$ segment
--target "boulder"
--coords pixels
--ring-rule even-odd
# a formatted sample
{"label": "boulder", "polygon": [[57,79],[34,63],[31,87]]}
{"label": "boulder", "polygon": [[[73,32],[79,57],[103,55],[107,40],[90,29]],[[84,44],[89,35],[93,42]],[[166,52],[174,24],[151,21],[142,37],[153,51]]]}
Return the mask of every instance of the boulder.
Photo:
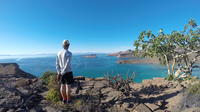
{"label": "boulder", "polygon": [[7,110],[8,109],[2,108],[0,108],[0,112],[6,112]]}
{"label": "boulder", "polygon": [[95,79],[93,78],[85,78],[86,81],[93,81]]}
{"label": "boulder", "polygon": [[154,111],[155,110],[159,109],[159,106],[152,103],[146,103],[144,104],[150,108],[150,109]]}
{"label": "boulder", "polygon": [[124,102],[122,105],[123,108],[129,108],[133,107],[133,105],[127,102]]}
{"label": "boulder", "polygon": [[94,81],[100,81],[107,80],[103,77],[99,77],[94,79],[96,80]]}
{"label": "boulder", "polygon": [[108,88],[102,88],[101,91],[102,94],[106,94],[112,91],[114,91],[114,89],[110,87],[106,87]]}
{"label": "boulder", "polygon": [[108,81],[104,80],[102,81],[96,81],[94,84],[94,88],[103,88],[107,86],[108,85]]}
{"label": "boulder", "polygon": [[14,86],[17,87],[21,87],[29,85],[31,82],[31,80],[22,78],[19,79],[14,82],[13,83]]}
{"label": "boulder", "polygon": [[54,108],[50,106],[46,106],[48,107],[45,107],[45,111],[48,112],[56,112],[58,111]]}
{"label": "boulder", "polygon": [[30,112],[43,112],[43,111],[42,107],[38,106],[36,106],[32,108],[31,107]]}

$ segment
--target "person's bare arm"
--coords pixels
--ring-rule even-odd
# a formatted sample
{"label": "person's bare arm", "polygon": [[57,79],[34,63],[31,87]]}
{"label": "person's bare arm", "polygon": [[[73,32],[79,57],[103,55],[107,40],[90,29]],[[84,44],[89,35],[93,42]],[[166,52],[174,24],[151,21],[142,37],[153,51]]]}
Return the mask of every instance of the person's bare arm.
{"label": "person's bare arm", "polygon": [[57,74],[57,82],[59,82],[61,78],[61,75],[59,74]]}

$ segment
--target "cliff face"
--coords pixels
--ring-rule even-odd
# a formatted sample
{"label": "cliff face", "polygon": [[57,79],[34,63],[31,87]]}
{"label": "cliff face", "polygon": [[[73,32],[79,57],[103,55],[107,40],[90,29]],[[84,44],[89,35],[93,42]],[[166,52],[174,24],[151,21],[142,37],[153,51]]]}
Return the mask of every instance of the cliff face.
{"label": "cliff face", "polygon": [[[0,112],[8,112],[6,111],[13,112],[28,112],[32,108],[37,107],[38,103],[44,98],[39,94],[46,90],[41,80],[30,74],[25,72],[19,68],[19,66],[15,63],[1,63],[0,66]],[[37,109],[37,111],[40,111],[42,109]]]}
{"label": "cliff face", "polygon": [[13,77],[17,77],[32,78],[36,78],[36,77],[28,73],[27,73],[20,69],[18,64],[14,63],[0,63],[0,76],[4,76],[2,75],[7,76],[12,75]]}

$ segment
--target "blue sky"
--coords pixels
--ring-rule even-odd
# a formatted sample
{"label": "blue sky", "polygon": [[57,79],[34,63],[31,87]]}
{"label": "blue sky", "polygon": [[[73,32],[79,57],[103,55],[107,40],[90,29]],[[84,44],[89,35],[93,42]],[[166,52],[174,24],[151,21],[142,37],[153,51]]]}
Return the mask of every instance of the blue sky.
{"label": "blue sky", "polygon": [[133,42],[138,36],[141,31],[150,29],[156,33],[162,27],[166,32],[170,32],[173,30],[180,30],[187,21],[192,18],[199,22],[200,22],[200,0],[0,0],[0,54],[25,54],[56,53],[61,48],[61,44],[64,39],[70,40],[71,44],[70,49],[73,53],[82,52],[114,52],[122,50],[133,49]]}

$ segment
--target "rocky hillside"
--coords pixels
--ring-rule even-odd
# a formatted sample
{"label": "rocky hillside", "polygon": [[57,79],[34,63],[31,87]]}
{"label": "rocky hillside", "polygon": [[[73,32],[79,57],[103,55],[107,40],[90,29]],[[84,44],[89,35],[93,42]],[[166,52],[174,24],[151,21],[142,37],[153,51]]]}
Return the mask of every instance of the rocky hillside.
{"label": "rocky hillside", "polygon": [[[17,64],[12,63],[8,64],[0,64],[0,112],[172,112],[176,110],[185,110],[188,108],[193,111],[194,109],[198,110],[198,100],[194,103],[183,103],[183,101],[188,101],[184,91],[188,86],[188,82],[183,82],[181,83],[164,80],[163,78],[155,78],[151,80],[145,80],[141,83],[135,83],[120,79],[118,81],[116,77],[112,79],[98,78],[94,79],[82,77],[75,77],[76,81],[72,86],[73,101],[72,104],[64,104],[52,102],[46,99],[48,89],[42,80],[22,71]],[[196,99],[199,97],[195,97]]]}
{"label": "rocky hillside", "polygon": [[134,51],[130,50],[125,50],[127,51],[121,51],[114,53],[108,54],[108,56],[117,56],[119,58],[132,57],[134,57],[133,53],[134,55]]}
{"label": "rocky hillside", "polygon": [[30,74],[25,72],[18,67],[20,66],[15,63],[0,63],[0,77],[5,77],[3,76],[8,77],[9,76],[16,77],[31,78],[36,78],[36,77]]}
{"label": "rocky hillside", "polygon": [[21,70],[17,64],[15,63],[7,63],[5,64],[0,64],[0,112],[25,112],[34,110],[39,111],[41,110],[41,108],[38,103],[42,101],[43,98],[44,97],[39,94],[43,92],[48,90],[43,86],[43,82],[34,76]]}

